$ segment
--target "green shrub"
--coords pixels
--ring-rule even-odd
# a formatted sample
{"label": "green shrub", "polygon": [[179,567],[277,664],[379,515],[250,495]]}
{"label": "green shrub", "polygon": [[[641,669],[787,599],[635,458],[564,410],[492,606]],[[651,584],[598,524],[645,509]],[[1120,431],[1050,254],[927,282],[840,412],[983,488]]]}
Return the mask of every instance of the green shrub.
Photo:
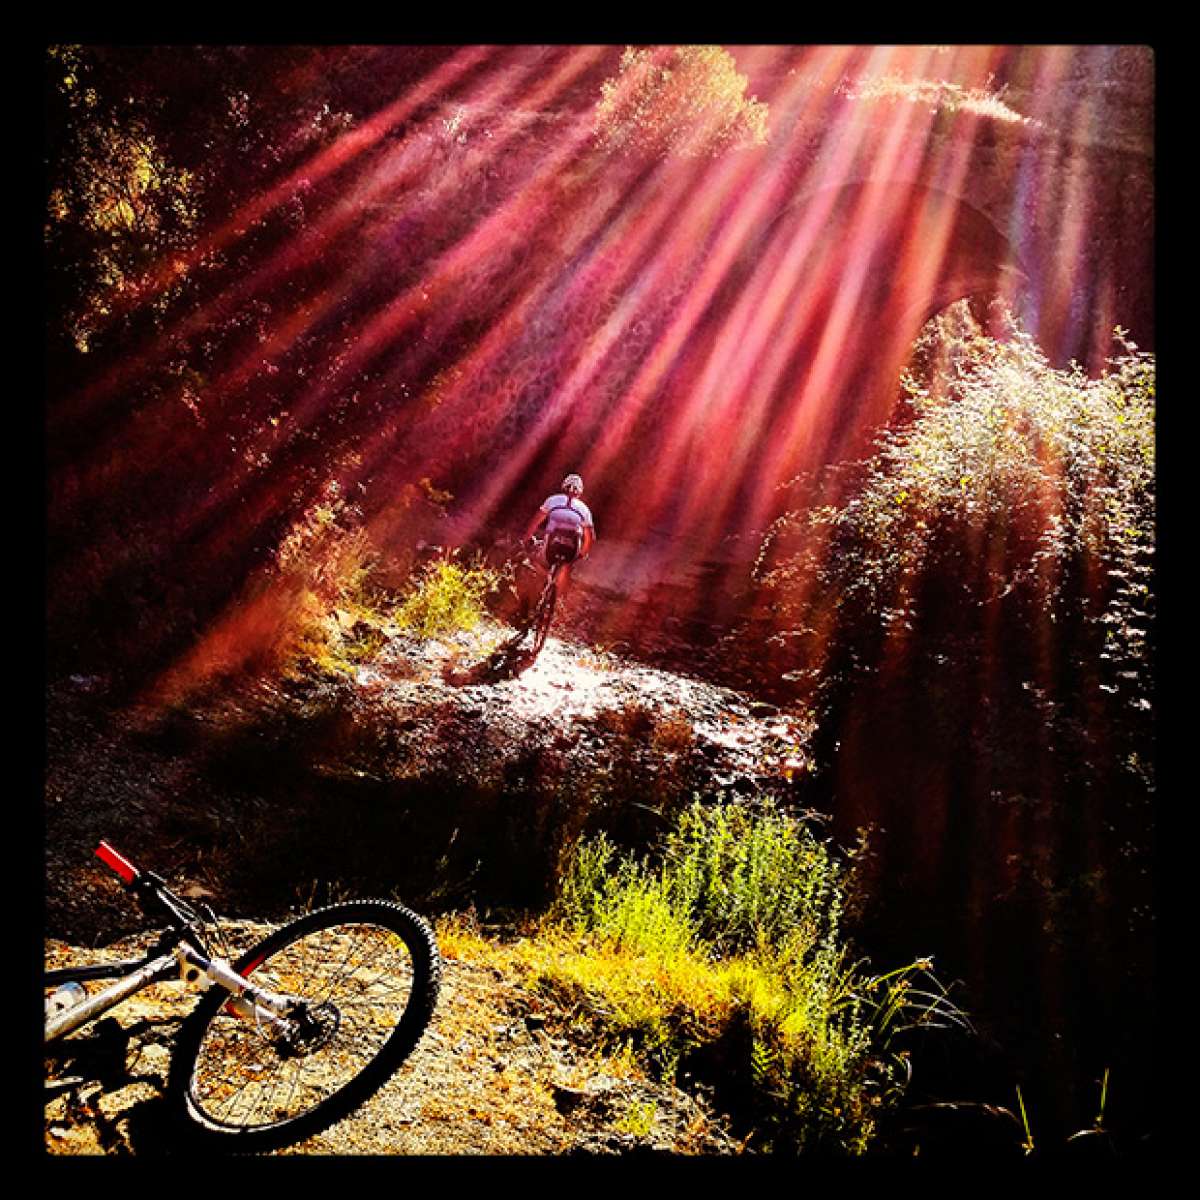
{"label": "green shrub", "polygon": [[775,948],[801,930],[814,941],[837,932],[845,870],[803,824],[771,809],[755,815],[735,805],[706,807],[697,803],[683,813],[666,842],[664,872],[675,906],[690,915],[704,941],[723,952],[744,951],[765,943]]}
{"label": "green shrub", "polygon": [[472,630],[483,617],[485,599],[497,585],[497,576],[493,571],[479,564],[466,566],[449,558],[435,560],[427,567],[396,613],[396,620],[400,627],[422,638],[442,637]]}
{"label": "green shrub", "polygon": [[[603,1041],[633,1046],[650,1064],[668,1073],[716,1054],[718,1077],[731,1077],[750,1092],[749,1116],[763,1140],[778,1148],[863,1153],[873,1141],[881,1111],[898,1099],[907,1071],[898,1038],[913,1025],[966,1023],[922,960],[877,978],[851,959],[841,922],[849,869],[804,824],[768,806],[756,814],[737,807],[696,804],[680,815],[656,858],[621,857],[603,835],[580,843],[569,858],[549,925],[526,953],[539,981],[594,1014]],[[913,976],[928,980],[928,986],[913,987]]]}

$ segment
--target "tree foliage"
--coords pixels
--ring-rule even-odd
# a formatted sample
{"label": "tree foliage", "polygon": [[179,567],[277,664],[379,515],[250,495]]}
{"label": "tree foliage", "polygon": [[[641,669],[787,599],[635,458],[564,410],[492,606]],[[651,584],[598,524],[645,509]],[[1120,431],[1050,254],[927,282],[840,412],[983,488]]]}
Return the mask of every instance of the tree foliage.
{"label": "tree foliage", "polygon": [[833,605],[843,636],[864,637],[870,631],[902,637],[919,628],[930,636],[999,607],[1019,612],[1028,632],[1042,626],[1062,631],[1064,643],[1092,646],[1104,668],[1101,686],[1139,712],[1151,709],[1149,658],[1155,513],[1154,358],[1128,345],[1099,378],[1051,366],[1031,338],[1017,330],[1004,342],[985,336],[964,304],[931,326],[915,350],[915,369],[905,379],[909,418],[881,436],[849,499],[783,518],[773,533],[764,580],[791,633],[814,627],[818,613]]}
{"label": "tree foliage", "polygon": [[[105,651],[124,664],[176,655],[279,550],[331,485],[360,497],[355,444],[378,426],[383,397],[362,395],[372,362],[355,374],[342,370],[351,336],[375,301],[393,262],[381,259],[372,279],[349,280],[346,255],[330,253],[316,220],[342,193],[299,171],[378,105],[439,57],[421,52],[393,57],[387,80],[363,75],[378,53],[343,47],[154,47],[54,46],[46,55],[47,164],[45,217],[49,468],[49,613],[52,642],[71,658]],[[398,252],[397,202],[389,211],[365,202],[344,205],[346,233]],[[301,395],[326,391],[302,421],[291,418]],[[359,170],[374,163],[369,152],[354,160]],[[387,497],[405,492],[402,479]]]}
{"label": "tree foliage", "polygon": [[[54,46],[48,51],[48,65],[63,124],[63,137],[49,177],[45,236],[49,247],[70,261],[75,281],[75,295],[65,317],[69,339],[77,349],[86,353],[96,329],[112,311],[113,305],[159,257],[188,245],[198,218],[198,186],[194,173],[169,159],[153,130],[149,114],[134,98],[104,88],[82,47]],[[173,293],[169,290],[156,301],[160,312]]]}
{"label": "tree foliage", "polygon": [[596,109],[596,143],[603,149],[617,153],[662,156],[711,157],[733,148],[766,144],[768,105],[745,95],[748,80],[737,71],[732,55],[718,46],[681,46],[663,50],[627,48],[621,58],[619,74],[603,84],[601,98]]}
{"label": "tree foliage", "polygon": [[[759,567],[775,632],[770,662],[787,686],[815,701],[820,720],[813,747],[819,803],[833,795],[840,823],[883,826],[876,868],[893,899],[878,936],[898,936],[913,923],[950,952],[989,966],[970,981],[978,996],[1006,976],[1000,963],[1026,963],[1031,952],[1059,965],[1064,990],[1084,986],[1063,955],[1087,962],[1092,986],[1076,1000],[1086,1007],[1087,1037],[1118,1054],[1113,1026],[1124,1004],[1144,1003],[1151,962],[1154,739],[1155,364],[1127,343],[1098,376],[1052,367],[1034,343],[1015,328],[1003,341],[985,336],[964,307],[941,317],[922,343],[907,382],[908,414],[880,437],[870,459],[839,472],[829,503],[781,519]],[[952,945],[966,927],[986,930],[987,946]],[[954,909],[966,923],[939,916]]]}

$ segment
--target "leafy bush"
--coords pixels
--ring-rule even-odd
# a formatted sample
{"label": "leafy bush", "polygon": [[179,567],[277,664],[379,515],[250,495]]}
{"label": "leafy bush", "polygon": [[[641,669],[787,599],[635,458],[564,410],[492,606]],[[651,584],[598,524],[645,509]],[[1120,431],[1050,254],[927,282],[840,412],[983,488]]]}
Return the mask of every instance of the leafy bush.
{"label": "leafy bush", "polygon": [[741,1089],[747,1116],[775,1148],[864,1152],[875,1136],[880,1111],[900,1096],[906,1066],[894,1038],[910,1026],[965,1021],[934,980],[929,989],[912,987],[912,977],[929,969],[925,960],[878,978],[851,960],[841,925],[848,869],[800,822],[769,807],[757,815],[733,806],[706,807],[697,803],[680,815],[655,861],[621,857],[603,835],[579,844],[569,859],[551,920],[525,953],[543,987],[558,991],[596,1015],[602,1039],[632,1046],[666,1074],[710,1061],[718,1078]]}
{"label": "leafy bush", "polygon": [[986,337],[963,305],[933,324],[918,347],[917,370],[905,378],[909,418],[880,437],[874,457],[857,467],[859,478],[837,502],[781,519],[764,551],[762,577],[783,629],[775,644],[799,679],[831,678],[830,667],[876,663],[884,642],[921,639],[928,654],[945,653],[957,637],[959,659],[978,658],[989,609],[1016,628],[1049,630],[1066,661],[1089,659],[1102,665],[1096,687],[1122,697],[1127,710],[1148,713],[1153,689],[1149,665],[1155,509],[1154,359],[1129,344],[1099,378],[1089,379],[1080,368],[1054,369],[1030,338],[1016,329],[1006,342]]}
{"label": "leafy bush", "polygon": [[[874,937],[933,935],[963,964],[975,1005],[1006,1026],[996,1034],[1011,1045],[1050,1055],[1050,1019],[1035,1029],[1007,994],[1007,973],[1026,964],[1031,946],[1052,957],[1065,989],[1086,976],[1087,990],[1059,1019],[1077,1022],[1075,1042],[1104,1054],[1124,1011],[1147,1006],[1153,984],[1154,702],[1155,360],[1126,343],[1098,377],[1051,365],[1030,338],[1014,327],[1003,342],[985,335],[964,306],[944,315],[927,331],[906,381],[908,407],[866,461],[836,473],[822,504],[779,521],[761,563],[772,668],[816,702],[811,803],[833,803],[845,827],[870,823],[887,830],[875,843],[868,911]],[[1129,1065],[1145,1057],[1141,1047],[1129,1049]],[[983,935],[989,952],[973,953]]]}
{"label": "leafy bush", "polygon": [[[276,652],[286,661],[317,666],[324,670],[350,670],[350,657],[362,657],[362,645],[377,640],[363,629],[363,617],[370,613],[370,579],[380,559],[366,531],[357,522],[361,514],[342,499],[338,485],[330,480],[321,496],[291,525],[275,551],[270,581],[272,590],[288,598],[288,615],[275,640]],[[357,636],[349,640],[344,636],[351,626],[358,626]],[[350,642],[356,643],[352,654],[343,654]]]}
{"label": "leafy bush", "polygon": [[498,583],[496,573],[481,564],[464,565],[449,558],[441,558],[430,564],[419,578],[414,588],[401,604],[396,614],[397,624],[421,638],[440,637],[473,629],[483,617],[485,600]]}
{"label": "leafy bush", "polygon": [[702,940],[722,952],[747,951],[765,943],[778,949],[786,940],[794,950],[798,937],[812,945],[837,936],[841,912],[844,869],[807,827],[772,809],[755,816],[736,806],[706,808],[697,804],[682,814],[666,843],[664,855],[674,907],[690,915]]}

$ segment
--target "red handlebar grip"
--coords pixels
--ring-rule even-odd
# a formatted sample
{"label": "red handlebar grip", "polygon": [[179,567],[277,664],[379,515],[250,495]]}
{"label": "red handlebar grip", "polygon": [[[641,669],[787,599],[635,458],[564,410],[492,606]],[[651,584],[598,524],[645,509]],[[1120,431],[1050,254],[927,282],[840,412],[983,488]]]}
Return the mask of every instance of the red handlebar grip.
{"label": "red handlebar grip", "polygon": [[101,841],[95,852],[102,861],[121,877],[126,884],[132,883],[139,873],[136,868],[107,842]]}

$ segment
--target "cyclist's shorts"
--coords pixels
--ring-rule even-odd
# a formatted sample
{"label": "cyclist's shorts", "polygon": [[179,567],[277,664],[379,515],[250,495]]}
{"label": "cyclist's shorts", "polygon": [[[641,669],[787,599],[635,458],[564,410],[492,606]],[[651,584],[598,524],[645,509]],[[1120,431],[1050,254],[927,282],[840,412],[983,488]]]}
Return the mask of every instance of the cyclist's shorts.
{"label": "cyclist's shorts", "polygon": [[550,534],[545,545],[545,556],[548,565],[573,562],[578,556],[581,548],[581,535],[575,531],[565,530],[559,530]]}

